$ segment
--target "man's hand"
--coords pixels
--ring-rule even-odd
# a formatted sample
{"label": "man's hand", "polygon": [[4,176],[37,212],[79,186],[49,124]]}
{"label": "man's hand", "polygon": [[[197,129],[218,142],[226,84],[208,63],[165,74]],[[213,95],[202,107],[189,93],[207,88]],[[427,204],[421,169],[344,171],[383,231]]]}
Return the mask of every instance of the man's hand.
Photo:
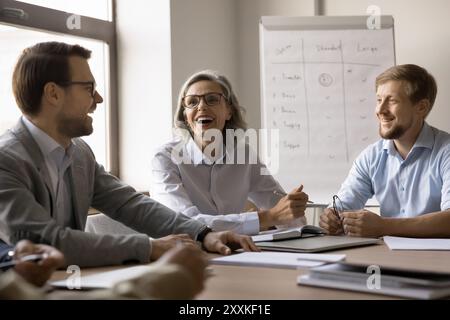
{"label": "man's hand", "polygon": [[339,218],[338,217],[334,210],[330,208],[326,208],[322,214],[320,216],[319,226],[324,229],[331,235],[337,235],[342,234],[344,233],[343,226],[341,219]]}
{"label": "man's hand", "polygon": [[260,251],[258,247],[252,241],[251,237],[237,234],[231,231],[223,231],[221,232],[211,232],[206,235],[203,241],[203,246],[207,251],[211,252],[215,252],[219,253],[223,255],[227,255],[231,253],[231,251],[242,247],[246,251]]}
{"label": "man's hand", "polygon": [[172,263],[184,267],[192,277],[194,285],[195,294],[199,293],[203,290],[205,278],[205,270],[208,263],[207,261],[206,254],[196,245],[187,244],[189,245],[179,245],[165,253],[156,263],[161,264]]}
{"label": "man's hand", "polygon": [[18,262],[13,269],[26,280],[31,283],[37,286],[43,286],[55,270],[63,266],[65,262],[63,254],[55,248],[47,245],[39,244],[34,244],[27,240],[23,240],[18,242],[15,248],[14,255],[14,259],[20,260],[21,257],[33,254],[43,254],[44,256],[43,260],[36,262]]}
{"label": "man's hand", "polygon": [[171,235],[157,239],[152,239],[151,242],[152,243],[151,247],[151,251],[150,260],[153,261],[158,259],[167,251],[176,246],[180,244],[187,245],[196,245],[196,242],[190,238],[190,236],[186,234],[180,234],[176,235]]}
{"label": "man's hand", "polygon": [[293,220],[297,218],[301,217],[305,215],[306,206],[308,199],[308,195],[302,191],[303,189],[303,184],[300,187],[293,190],[293,191],[282,198],[279,201],[274,207],[268,210],[262,210],[258,211],[258,213],[260,224],[260,230],[266,230],[271,227],[277,225],[284,225],[289,223]]}
{"label": "man's hand", "polygon": [[357,211],[349,211],[342,213],[344,229],[347,235],[351,236],[370,237],[379,237],[385,235],[385,226],[386,220],[377,214],[370,211],[364,210]]}

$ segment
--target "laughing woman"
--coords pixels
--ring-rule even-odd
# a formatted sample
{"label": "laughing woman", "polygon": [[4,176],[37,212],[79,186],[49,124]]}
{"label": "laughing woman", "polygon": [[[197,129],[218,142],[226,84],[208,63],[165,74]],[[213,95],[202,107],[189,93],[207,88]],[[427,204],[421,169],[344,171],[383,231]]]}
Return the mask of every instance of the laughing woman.
{"label": "laughing woman", "polygon": [[[205,70],[191,76],[185,83],[180,91],[174,123],[179,133],[175,140],[159,148],[152,161],[152,197],[170,208],[207,224],[215,230],[232,230],[242,234],[254,234],[278,225],[295,224],[302,224],[306,222],[304,216],[308,196],[302,191],[302,185],[285,196],[283,190],[271,175],[261,173],[268,169],[255,156],[251,162],[251,149],[244,139],[234,138],[226,139],[231,130],[247,129],[241,113],[241,108],[229,82],[224,76],[209,70]],[[244,212],[248,199],[259,208],[251,212]],[[239,157],[239,152],[246,152],[244,157]]]}

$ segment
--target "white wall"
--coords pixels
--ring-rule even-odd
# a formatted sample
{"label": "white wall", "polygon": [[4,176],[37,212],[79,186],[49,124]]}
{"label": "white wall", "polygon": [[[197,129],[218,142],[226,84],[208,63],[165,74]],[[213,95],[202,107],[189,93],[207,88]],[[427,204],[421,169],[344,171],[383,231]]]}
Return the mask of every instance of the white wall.
{"label": "white wall", "polygon": [[260,128],[261,118],[260,80],[259,49],[259,22],[261,16],[277,15],[282,16],[307,16],[314,15],[314,0],[245,0],[239,2],[237,10],[237,19],[239,27],[238,31],[239,35],[237,46],[238,46],[239,58],[237,61],[239,68],[239,83],[238,90],[240,102],[247,110],[246,119],[250,128]]}
{"label": "white wall", "polygon": [[150,162],[153,149],[160,145],[171,137],[171,89],[170,6],[170,1],[159,1],[136,0],[126,1],[118,0],[117,4],[118,68],[119,92],[119,106],[120,176],[123,180],[139,190],[148,190],[150,183]]}
{"label": "white wall", "polygon": [[205,69],[214,69],[226,75],[233,84],[238,82],[239,57],[237,55],[238,34],[236,14],[237,9],[236,0],[171,0],[171,15],[172,71],[173,109],[176,110],[176,102],[180,88],[186,79],[195,72]]}
{"label": "white wall", "polygon": [[376,5],[380,7],[382,14],[394,15],[395,33],[395,39],[397,64],[413,63],[422,66],[435,76],[438,86],[438,95],[433,109],[428,118],[430,124],[450,133],[450,110],[449,106],[450,96],[450,59],[450,21],[449,17],[450,7],[450,1],[446,0],[421,1],[399,0],[324,0],[324,15],[364,15],[369,5]]}
{"label": "white wall", "polygon": [[259,20],[262,15],[314,15],[314,0],[171,0],[172,51],[173,101],[175,105],[179,89],[188,76],[201,69],[208,68],[215,69],[227,75],[235,88],[240,102],[247,110],[246,118],[250,127],[260,128],[260,91],[259,68]]}

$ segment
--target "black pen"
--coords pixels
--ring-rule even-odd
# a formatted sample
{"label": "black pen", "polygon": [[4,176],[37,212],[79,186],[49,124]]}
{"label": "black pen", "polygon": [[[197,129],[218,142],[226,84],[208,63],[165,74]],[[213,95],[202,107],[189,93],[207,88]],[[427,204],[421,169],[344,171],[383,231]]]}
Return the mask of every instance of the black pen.
{"label": "black pen", "polygon": [[42,260],[48,255],[44,254],[30,254],[32,255],[27,255],[13,260],[1,263],[0,264],[0,269],[5,270],[10,268],[13,267],[19,263],[24,262],[37,262]]}

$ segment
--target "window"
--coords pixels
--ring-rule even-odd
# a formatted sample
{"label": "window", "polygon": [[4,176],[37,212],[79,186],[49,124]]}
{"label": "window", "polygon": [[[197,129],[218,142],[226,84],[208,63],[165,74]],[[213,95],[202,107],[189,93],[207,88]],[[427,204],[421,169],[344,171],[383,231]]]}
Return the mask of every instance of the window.
{"label": "window", "polygon": [[[104,99],[104,103],[98,106],[93,116],[94,122],[94,134],[84,138],[93,150],[98,162],[105,165],[106,169],[117,175],[118,171],[117,132],[117,101],[115,77],[116,72],[115,67],[116,56],[115,49],[115,27],[113,21],[106,21],[113,15],[109,13],[111,6],[111,0],[81,0],[83,1],[61,0],[54,1],[28,0],[24,1],[0,0],[0,58],[2,62],[0,66],[0,108],[2,109],[0,121],[0,133],[13,126],[21,114],[16,104],[13,95],[11,85],[12,72],[17,59],[23,49],[39,42],[48,41],[59,41],[74,44],[78,44],[92,51],[92,56],[89,62],[92,71],[97,83],[97,89]],[[105,20],[100,20],[85,16],[77,16],[71,13],[51,9],[43,6],[66,10],[73,9],[77,14],[85,13]]]}
{"label": "window", "polygon": [[110,21],[112,21],[112,8],[110,0],[43,0],[21,0],[21,2],[49,8],[71,13],[90,17]]}

